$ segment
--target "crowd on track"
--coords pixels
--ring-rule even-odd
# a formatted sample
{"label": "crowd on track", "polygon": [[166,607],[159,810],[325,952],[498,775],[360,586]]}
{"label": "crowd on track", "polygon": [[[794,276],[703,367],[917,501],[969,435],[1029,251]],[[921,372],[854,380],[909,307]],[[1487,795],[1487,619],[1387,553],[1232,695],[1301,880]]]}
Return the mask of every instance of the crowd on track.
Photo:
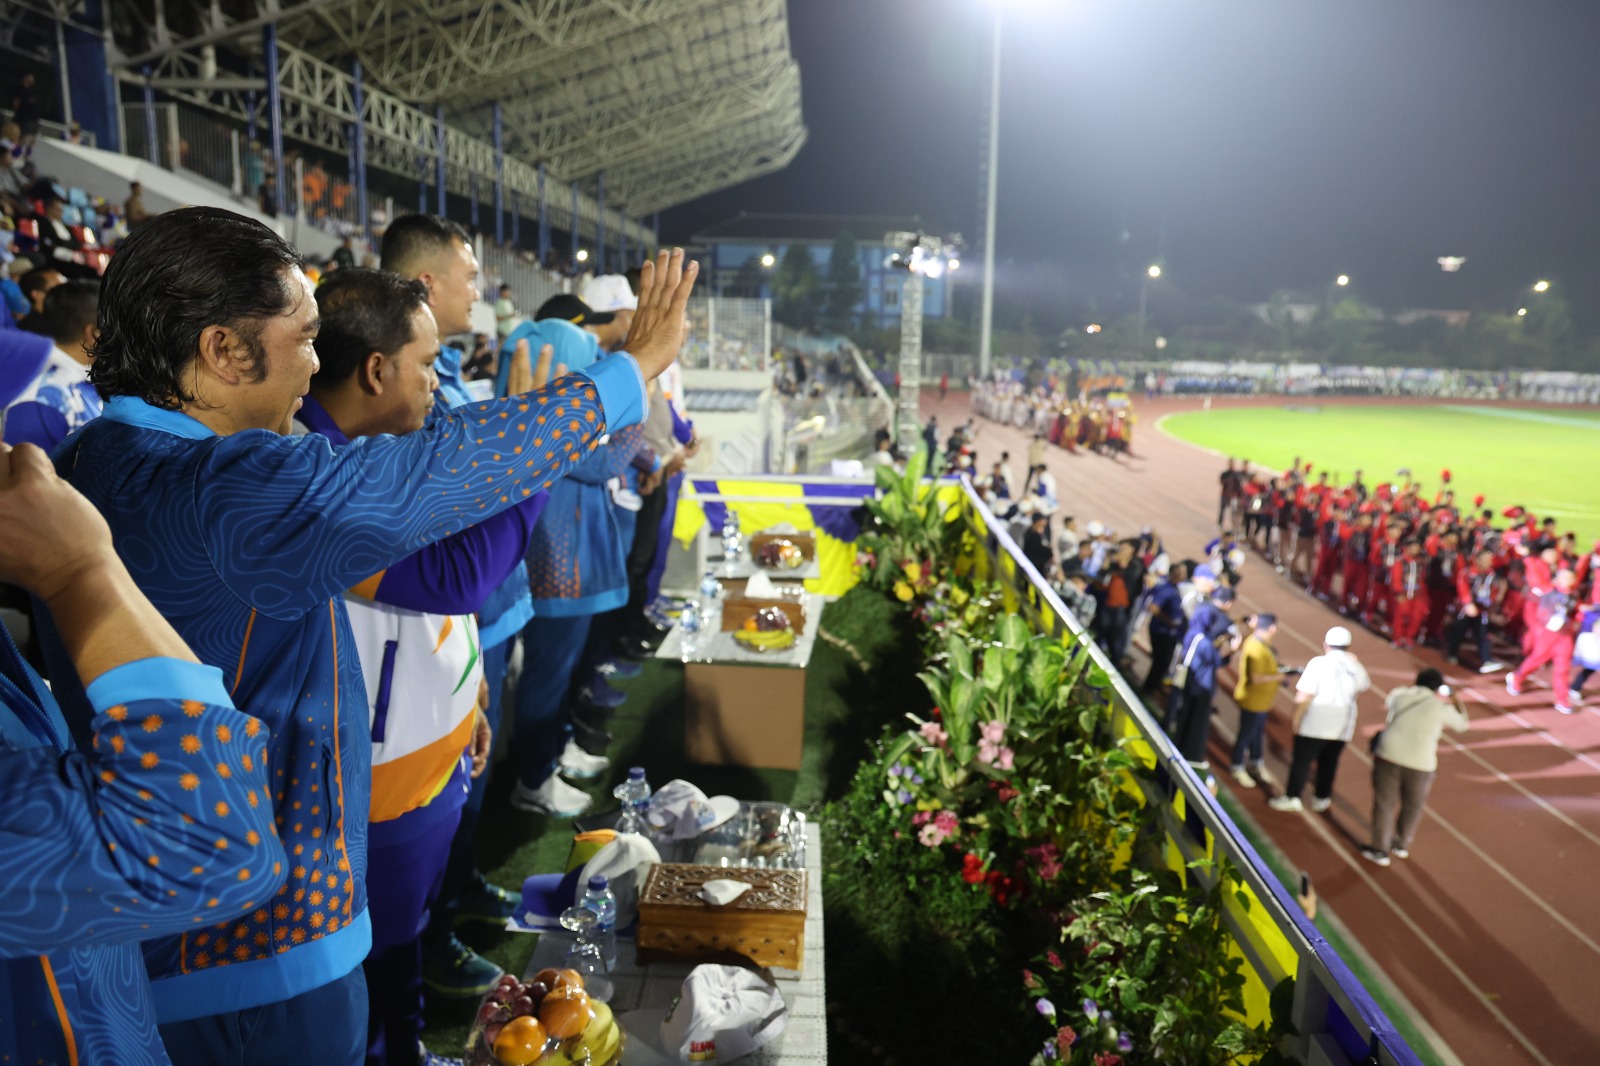
{"label": "crowd on track", "polygon": [[[996,515],[1009,520],[1023,554],[1149,702],[1181,755],[1206,775],[1215,697],[1223,668],[1233,667],[1239,724],[1230,755],[1229,774],[1240,788],[1277,785],[1264,760],[1264,728],[1282,687],[1293,686],[1292,743],[1287,784],[1267,805],[1276,812],[1301,812],[1308,784],[1315,813],[1330,809],[1342,750],[1355,736],[1358,697],[1372,686],[1347,623],[1328,628],[1321,653],[1299,668],[1280,664],[1273,645],[1278,623],[1273,613],[1234,614],[1237,592],[1252,556],[1292,579],[1351,623],[1360,623],[1405,651],[1431,646],[1455,667],[1462,652],[1480,674],[1506,673],[1507,691],[1518,696],[1536,673],[1549,665],[1555,710],[1571,715],[1581,705],[1583,685],[1600,666],[1600,543],[1580,552],[1575,535],[1517,505],[1494,514],[1475,496],[1469,509],[1457,504],[1450,471],[1441,471],[1439,489],[1431,495],[1405,470],[1396,481],[1368,486],[1360,470],[1342,483],[1297,458],[1290,470],[1271,471],[1231,458],[1219,478],[1217,535],[1188,559],[1171,550],[1151,527],[1123,537],[1104,522],[1063,514],[1039,439],[1019,493],[1005,453],[986,477],[976,471],[975,427],[969,420],[946,445]],[[1370,841],[1361,854],[1378,866],[1408,856],[1437,767],[1436,749],[1444,730],[1465,731],[1470,719],[1439,668],[1423,664],[1414,681],[1388,693],[1385,726],[1373,742],[1373,809]],[[1139,632],[1149,640],[1150,665],[1141,678],[1134,673],[1129,644]]]}

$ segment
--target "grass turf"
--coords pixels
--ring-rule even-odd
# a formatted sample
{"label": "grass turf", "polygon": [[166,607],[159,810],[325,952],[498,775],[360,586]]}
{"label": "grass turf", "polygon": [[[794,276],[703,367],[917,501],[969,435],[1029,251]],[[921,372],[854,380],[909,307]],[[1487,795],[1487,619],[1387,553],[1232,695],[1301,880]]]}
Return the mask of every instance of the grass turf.
{"label": "grass turf", "polygon": [[1541,517],[1557,517],[1561,531],[1575,530],[1583,547],[1600,537],[1600,484],[1589,473],[1600,467],[1600,413],[1567,409],[1519,409],[1473,405],[1343,406],[1316,407],[1315,400],[1289,406],[1237,408],[1170,415],[1160,425],[1174,437],[1270,467],[1285,469],[1296,457],[1346,478],[1360,468],[1369,487],[1395,479],[1395,470],[1408,467],[1430,497],[1441,488],[1440,471],[1450,469],[1458,505],[1469,510],[1474,496],[1481,493],[1497,514],[1507,506],[1522,505]]}
{"label": "grass turf", "polygon": [[[611,790],[633,765],[643,765],[655,786],[680,776],[696,783],[709,794],[728,794],[747,800],[777,800],[815,815],[825,801],[842,793],[885,719],[879,708],[895,706],[895,697],[859,668],[855,655],[872,664],[897,645],[904,625],[884,597],[861,588],[826,606],[821,624],[829,639],[818,640],[807,672],[804,753],[800,771],[690,766],[683,751],[683,666],[677,662],[650,660],[639,678],[613,682],[630,696],[612,718],[611,771],[591,784],[597,811],[612,807]],[[497,759],[477,838],[479,864],[491,881],[516,892],[530,874],[563,871],[572,839],[572,822],[518,812],[508,804],[514,774],[503,744],[497,741]],[[430,992],[426,997],[424,1040],[430,1049],[446,1055],[461,1055],[477,1004],[476,999],[450,1000]],[[468,924],[458,931],[464,941],[507,971],[520,975],[530,959],[538,937]]]}

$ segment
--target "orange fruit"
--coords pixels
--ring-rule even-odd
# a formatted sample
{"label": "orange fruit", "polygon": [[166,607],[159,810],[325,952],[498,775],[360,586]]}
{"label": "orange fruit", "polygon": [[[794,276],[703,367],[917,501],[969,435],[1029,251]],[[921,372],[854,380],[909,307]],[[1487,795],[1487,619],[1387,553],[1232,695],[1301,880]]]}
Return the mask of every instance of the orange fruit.
{"label": "orange fruit", "polygon": [[545,1028],[539,1020],[530,1016],[516,1017],[506,1023],[494,1042],[493,1048],[496,1059],[504,1066],[529,1066],[541,1057],[548,1038]]}
{"label": "orange fruit", "polygon": [[568,985],[555,987],[545,998],[539,1009],[539,1019],[549,1036],[562,1040],[577,1036],[582,1033],[594,1016],[587,993],[581,988]]}
{"label": "orange fruit", "polygon": [[581,990],[585,987],[583,976],[577,971],[572,969],[563,969],[554,971],[554,976],[548,983],[549,989],[554,990],[565,987],[571,987]]}
{"label": "orange fruit", "polygon": [[543,983],[547,989],[555,987],[555,981],[557,976],[561,971],[555,968],[551,968],[547,967],[539,971],[534,977],[530,983]]}

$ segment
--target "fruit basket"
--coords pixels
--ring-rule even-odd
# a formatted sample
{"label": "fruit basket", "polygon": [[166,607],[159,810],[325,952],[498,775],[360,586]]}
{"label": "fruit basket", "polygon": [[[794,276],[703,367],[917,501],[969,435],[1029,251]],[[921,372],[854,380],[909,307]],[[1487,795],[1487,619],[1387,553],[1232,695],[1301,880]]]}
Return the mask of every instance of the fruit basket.
{"label": "fruit basket", "polygon": [[528,983],[507,973],[482,1000],[469,1037],[465,1058],[466,1066],[613,1066],[620,1061],[624,1035],[607,1004],[591,998],[585,990],[582,976],[575,970],[543,969]]}
{"label": "fruit basket", "polygon": [[755,535],[750,541],[750,559],[756,567],[770,572],[781,573],[799,570],[815,558],[816,544],[813,535],[798,533],[764,533]]}
{"label": "fruit basket", "polygon": [[785,608],[774,606],[762,606],[745,618],[733,632],[733,639],[743,647],[753,651],[762,652],[786,650],[793,647],[797,638],[796,630]]}

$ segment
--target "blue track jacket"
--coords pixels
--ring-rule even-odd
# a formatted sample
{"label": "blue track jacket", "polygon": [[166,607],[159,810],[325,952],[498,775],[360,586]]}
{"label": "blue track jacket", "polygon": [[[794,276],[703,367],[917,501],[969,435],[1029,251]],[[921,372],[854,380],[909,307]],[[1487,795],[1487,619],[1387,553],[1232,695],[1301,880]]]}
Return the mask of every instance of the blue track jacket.
{"label": "blue track jacket", "polygon": [[[343,603],[344,591],[432,543],[527,499],[585,459],[608,430],[638,423],[645,410],[644,380],[634,359],[621,353],[537,393],[458,408],[413,434],[362,438],[337,449],[326,438],[248,431],[220,437],[195,419],[124,396],[111,398],[102,416],[65,441],[54,457],[61,472],[99,508],[134,579],[202,661],[221,669],[235,704],[270,727],[271,800],[290,865],[287,882],[267,905],[236,923],[223,922],[194,934],[154,939],[143,946],[160,1021],[180,1021],[282,1001],[344,976],[362,961],[371,945],[364,879],[372,750],[366,692]],[[90,710],[69,680],[57,691],[74,731],[86,729]],[[54,676],[70,679],[59,643],[46,622],[41,639]],[[220,933],[230,947],[226,958],[197,941]]]}
{"label": "blue track jacket", "polygon": [[140,960],[139,939],[192,931],[220,942],[214,924],[266,906],[285,877],[285,854],[273,829],[266,777],[268,734],[262,723],[233,709],[217,669],[165,658],[139,660],[109,671],[89,686],[91,744],[76,748],[55,700],[0,626],[0,868],[0,1063],[166,1064],[169,1060],[157,1033],[152,991]]}

